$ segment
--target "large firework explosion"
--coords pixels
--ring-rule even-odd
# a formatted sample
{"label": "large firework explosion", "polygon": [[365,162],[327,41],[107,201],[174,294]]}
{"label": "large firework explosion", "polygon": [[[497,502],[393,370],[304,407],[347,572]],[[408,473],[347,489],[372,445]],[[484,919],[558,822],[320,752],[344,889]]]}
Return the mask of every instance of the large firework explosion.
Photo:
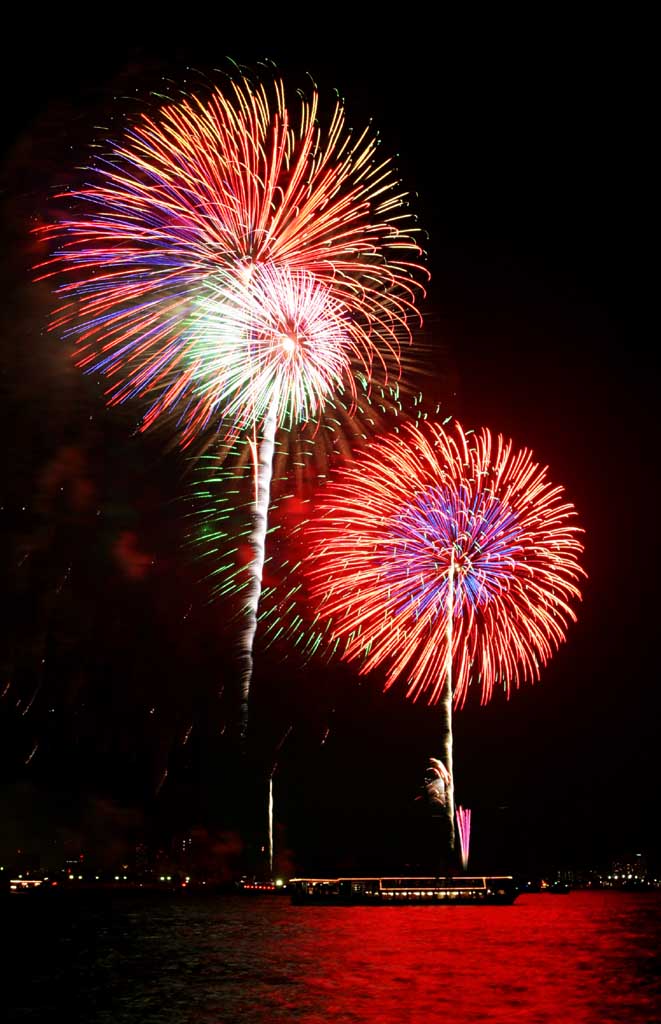
{"label": "large firework explosion", "polygon": [[245,589],[245,627],[237,637],[241,737],[245,732],[277,428],[318,422],[335,397],[350,405],[375,382],[398,378],[400,342],[410,340],[409,324],[420,289],[420,250],[400,185],[389,162],[376,158],[378,140],[367,131],[355,136],[345,125],[344,107],[338,101],[325,127],[320,127],[318,93],[297,100],[298,117],[291,117],[282,83],[254,84],[241,77],[200,97],[188,96],[139,117],[90,169],[91,184],[65,194],[73,210],[67,218],[39,230],[57,248],[39,273],[55,280],[59,302],[51,328],[76,342],[75,360],[84,370],[106,376],[109,405],[139,397],[146,406],[142,427],[165,419],[185,445],[215,433],[223,456],[236,439],[247,439],[254,463],[254,492],[248,534],[250,584]]}
{"label": "large firework explosion", "polygon": [[222,423],[227,429],[259,425],[267,416],[270,403],[276,404],[278,423],[315,416],[340,382],[351,391],[355,373],[348,373],[350,355],[367,378],[397,370],[399,351],[419,289],[419,248],[403,194],[390,162],[376,159],[378,139],[366,131],[355,136],[346,126],[343,105],[338,102],[324,130],[320,126],[318,93],[297,101],[299,117],[292,117],[280,81],[268,86],[240,78],[201,97],[189,96],[136,119],[119,141],[90,166],[91,184],[64,194],[72,214],[39,230],[57,249],[39,273],[56,279],[59,302],[51,328],[76,342],[75,359],[79,366],[107,377],[109,404],[140,396],[148,405],[142,426],[176,412],[176,431],[185,443]]}
{"label": "large firework explosion", "polygon": [[450,831],[454,829],[451,704],[462,705],[472,683],[480,688],[482,702],[488,701],[498,683],[508,692],[525,679],[533,680],[564,638],[568,623],[576,618],[571,603],[581,598],[577,584],[584,573],[578,561],[582,549],[573,506],[564,500],[562,488],[553,485],[527,448],[516,452],[512,444],[484,429],[477,433],[430,423],[406,424],[401,433],[382,438],[337,473],[321,495],[306,531],[309,556],[307,571],[312,595],[322,616],[332,622],[331,636],[342,641],[344,658],[359,660],[361,674],[383,665],[387,688],[402,676],[408,680],[408,696],[441,703],[445,723],[443,761],[450,773],[447,804]]}

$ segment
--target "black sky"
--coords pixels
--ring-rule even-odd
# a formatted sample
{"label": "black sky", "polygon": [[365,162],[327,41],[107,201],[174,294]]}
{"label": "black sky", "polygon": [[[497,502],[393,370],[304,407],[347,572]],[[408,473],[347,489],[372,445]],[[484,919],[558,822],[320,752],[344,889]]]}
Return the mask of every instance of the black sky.
{"label": "black sky", "polygon": [[[172,500],[182,479],[176,453],[163,453],[162,438],[133,438],[131,415],[105,412],[92,385],[80,383],[54,338],[42,335],[48,301],[28,280],[35,249],[28,229],[46,214],[48,189],[67,180],[100,115],[120,119],[126,95],[157,86],[162,74],[183,82],[187,66],[209,71],[227,55],[252,65],[266,55],[299,85],[308,70],[323,91],[338,87],[354,125],[371,117],[398,164],[425,230],[432,280],[425,306],[427,331],[439,343],[433,396],[468,426],[487,425],[531,447],[576,504],[585,532],[587,581],[579,622],[536,686],[457,715],[457,766],[464,802],[475,809],[475,856],[500,867],[601,861],[639,847],[658,858],[654,811],[658,801],[657,538],[656,382],[644,298],[649,289],[646,82],[642,27],[612,23],[458,24],[441,13],[437,25],[399,13],[397,22],[356,24],[329,11],[293,21],[252,24],[250,20],[144,25],[58,21],[24,28],[6,80],[4,231],[7,255],[2,395],[6,439],[3,561],[11,610],[5,620],[2,776],[7,806],[16,809],[19,793],[100,795],[182,829],[204,817],[213,798],[216,692],[228,671],[217,610],[198,607],[192,571],[179,547],[181,532]],[[296,714],[299,725],[280,756],[280,813],[298,867],[385,860],[384,849],[414,861],[425,831],[413,800],[434,741],[434,711],[405,704],[399,692],[381,696],[377,679],[358,686],[347,669],[315,677],[270,664],[259,666],[257,688],[274,740]]]}

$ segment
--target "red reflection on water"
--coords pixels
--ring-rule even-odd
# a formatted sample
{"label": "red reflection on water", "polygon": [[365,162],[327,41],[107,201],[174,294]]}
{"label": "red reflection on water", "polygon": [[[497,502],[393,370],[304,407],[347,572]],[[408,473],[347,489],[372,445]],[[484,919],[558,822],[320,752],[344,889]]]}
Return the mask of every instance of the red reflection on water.
{"label": "red reflection on water", "polygon": [[67,885],[67,893],[43,899],[7,895],[3,921],[12,940],[6,949],[3,1006],[6,1020],[44,1021],[53,1019],[118,1024],[157,1021],[161,1024],[482,1024],[650,1024],[661,1019],[661,974],[659,966],[661,894],[576,892],[569,895],[525,895],[510,907],[457,906],[298,907],[270,893],[209,897],[188,890],[167,896],[150,894],[75,898]]}
{"label": "red reflection on water", "polygon": [[410,907],[300,908],[300,924],[314,940],[301,982],[309,999],[313,992],[319,1007],[297,1005],[296,1019],[313,1024],[332,1021],[381,1022],[391,1024],[444,1021],[490,1024],[557,1024],[597,1024],[647,1022],[661,1018],[653,1012],[654,994],[641,983],[640,957],[647,958],[646,943],[610,894],[576,893],[569,896],[522,896],[513,907]]}

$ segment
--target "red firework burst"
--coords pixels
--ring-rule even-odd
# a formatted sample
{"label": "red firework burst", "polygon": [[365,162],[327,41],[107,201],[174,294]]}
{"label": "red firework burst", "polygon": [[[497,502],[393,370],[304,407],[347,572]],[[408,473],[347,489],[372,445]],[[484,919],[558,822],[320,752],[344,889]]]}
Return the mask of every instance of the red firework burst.
{"label": "red firework burst", "polygon": [[385,666],[387,688],[401,676],[408,678],[408,695],[438,701],[449,681],[456,705],[464,702],[470,682],[479,683],[483,703],[489,699],[497,682],[508,691],[526,678],[533,680],[564,638],[568,622],[576,619],[571,603],[581,599],[577,583],[585,574],[577,559],[582,551],[574,507],[564,500],[562,487],[554,486],[528,449],[515,450],[512,443],[484,429],[477,433],[427,423],[406,426],[401,434],[384,437],[335,475],[324,491],[306,531],[309,556],[307,572],[314,601],[322,615],[332,622],[332,636],[343,641],[346,659],[360,659],[362,674],[379,665]]}

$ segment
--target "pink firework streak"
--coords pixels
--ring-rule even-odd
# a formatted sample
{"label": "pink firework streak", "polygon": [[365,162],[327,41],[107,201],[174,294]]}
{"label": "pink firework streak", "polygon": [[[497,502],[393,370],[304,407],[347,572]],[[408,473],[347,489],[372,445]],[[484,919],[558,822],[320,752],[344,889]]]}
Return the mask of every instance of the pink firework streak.
{"label": "pink firework streak", "polygon": [[457,826],[459,834],[461,859],[463,870],[467,869],[469,857],[471,818],[471,813],[470,809],[465,809],[457,805],[456,812]]}

